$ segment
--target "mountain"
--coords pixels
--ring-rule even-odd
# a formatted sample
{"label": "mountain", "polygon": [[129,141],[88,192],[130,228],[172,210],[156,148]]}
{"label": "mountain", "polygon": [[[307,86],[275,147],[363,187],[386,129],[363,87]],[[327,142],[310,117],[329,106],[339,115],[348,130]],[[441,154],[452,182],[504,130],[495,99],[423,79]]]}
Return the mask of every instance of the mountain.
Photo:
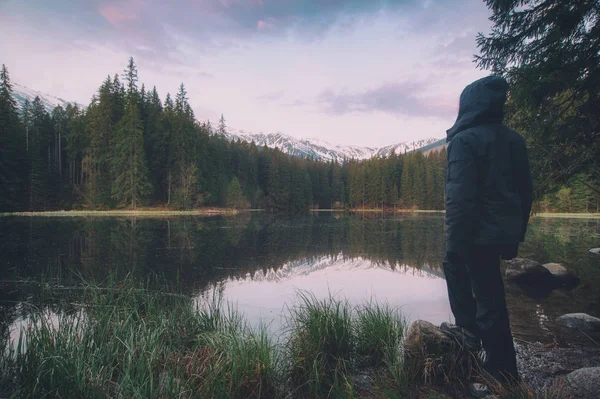
{"label": "mountain", "polygon": [[46,94],[29,88],[25,86],[20,85],[17,83],[13,83],[13,95],[17,101],[17,105],[21,110],[26,100],[27,100],[31,103],[33,102],[36,96],[39,96],[45,109],[51,114],[55,107],[59,105],[64,108],[70,103],[74,105],[77,103],[67,101],[61,98]]}
{"label": "mountain", "polygon": [[[381,148],[346,145],[335,145],[322,140],[313,138],[297,139],[280,132],[267,134],[261,133],[256,134],[236,129],[228,129],[224,137],[230,141],[239,140],[249,142],[254,141],[258,147],[265,146],[272,148],[278,148],[289,155],[314,159],[326,162],[333,161],[339,162],[345,159],[368,159],[375,156],[386,157],[392,154],[403,154],[426,147],[430,150],[443,144],[444,140],[433,139],[433,138],[409,142],[403,142],[386,146]],[[61,98],[43,93],[18,84],[13,82],[14,95],[21,110],[26,99],[32,103],[36,96],[39,96],[46,110],[51,113],[54,108],[59,105],[65,108],[69,103],[74,104]]]}
{"label": "mountain", "polygon": [[310,275],[324,270],[335,271],[363,270],[374,269],[383,269],[394,273],[409,274],[425,278],[444,278],[443,271],[425,264],[420,267],[415,267],[407,265],[392,265],[386,262],[380,263],[371,262],[370,260],[360,257],[345,260],[342,252],[336,256],[324,256],[310,257],[288,262],[276,269],[257,270],[255,274],[231,278],[231,280],[239,280],[250,279],[256,282],[280,282]]}
{"label": "mountain", "polygon": [[368,159],[375,156],[379,156],[384,157],[393,154],[404,154],[421,148],[425,146],[431,146],[436,143],[441,141],[437,139],[427,139],[410,142],[403,142],[387,146],[381,148],[346,145],[335,145],[322,140],[313,138],[299,139],[287,135],[280,132],[268,134],[260,133],[256,134],[247,132],[241,130],[229,129],[224,136],[231,141],[239,141],[254,142],[258,146],[266,146],[272,148],[277,148],[290,155],[307,158],[312,158],[318,160],[327,162],[332,161],[342,161],[345,159]]}

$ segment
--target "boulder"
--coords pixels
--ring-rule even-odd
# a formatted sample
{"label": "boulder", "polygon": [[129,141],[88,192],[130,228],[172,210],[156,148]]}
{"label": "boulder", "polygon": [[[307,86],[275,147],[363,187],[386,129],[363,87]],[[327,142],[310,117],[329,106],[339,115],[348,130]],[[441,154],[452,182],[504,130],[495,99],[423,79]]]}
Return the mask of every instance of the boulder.
{"label": "boulder", "polygon": [[565,278],[571,275],[571,274],[567,268],[563,265],[559,263],[547,263],[543,265],[541,265],[545,268],[555,277],[560,278]]}
{"label": "boulder", "polygon": [[598,398],[598,395],[600,391],[600,367],[589,367],[576,370],[567,375],[566,380],[571,392],[575,398],[586,399]]}
{"label": "boulder", "polygon": [[416,320],[410,327],[404,343],[405,352],[419,354],[424,351],[430,355],[435,357],[440,356],[454,349],[454,341],[449,337],[438,327],[429,322],[422,320]]}
{"label": "boulder", "polygon": [[597,255],[600,255],[600,248],[592,248],[594,249],[590,249],[590,252]]}
{"label": "boulder", "polygon": [[543,265],[552,275],[554,279],[554,285],[557,287],[562,287],[569,290],[575,287],[579,284],[580,280],[577,276],[568,270],[564,265],[557,263],[548,263]]}
{"label": "boulder", "polygon": [[552,273],[540,263],[529,259],[521,258],[516,258],[505,262],[507,266],[506,271],[506,278],[509,280],[526,282],[531,283],[546,283],[552,280]]}
{"label": "boulder", "polygon": [[586,332],[600,332],[600,319],[589,315],[584,313],[573,313],[567,314],[561,316],[556,319],[557,323],[565,326],[571,328]]}
{"label": "boulder", "polygon": [[468,381],[471,377],[474,365],[473,356],[460,348],[453,339],[447,336],[441,329],[426,321],[418,320],[411,325],[404,341],[404,364],[407,371],[416,379],[423,383],[443,386],[449,381]]}

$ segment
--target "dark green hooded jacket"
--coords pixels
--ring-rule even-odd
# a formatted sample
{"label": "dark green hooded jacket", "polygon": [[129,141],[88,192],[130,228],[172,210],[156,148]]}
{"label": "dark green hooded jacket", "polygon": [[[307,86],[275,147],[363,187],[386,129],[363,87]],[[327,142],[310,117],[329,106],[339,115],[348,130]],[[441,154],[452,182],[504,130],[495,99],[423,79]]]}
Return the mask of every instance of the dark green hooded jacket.
{"label": "dark green hooded jacket", "polygon": [[520,135],[502,124],[508,86],[506,80],[500,77],[492,76],[478,80],[466,87],[460,97],[459,115],[454,126],[447,131],[448,153],[448,164],[446,184],[446,225],[447,239],[446,244],[448,252],[466,253],[474,244],[484,244],[516,245],[524,240],[532,202],[532,185],[525,141]]}

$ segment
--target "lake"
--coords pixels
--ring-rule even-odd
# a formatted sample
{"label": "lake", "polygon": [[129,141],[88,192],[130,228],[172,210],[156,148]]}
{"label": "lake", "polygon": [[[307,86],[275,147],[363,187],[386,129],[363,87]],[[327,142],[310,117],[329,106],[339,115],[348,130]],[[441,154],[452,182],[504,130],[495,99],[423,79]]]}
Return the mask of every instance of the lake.
{"label": "lake", "polygon": [[[14,335],[26,322],[30,312],[44,310],[50,314],[73,309],[81,292],[78,288],[85,281],[105,282],[109,278],[131,277],[157,285],[156,290],[175,289],[202,302],[209,300],[216,294],[241,311],[252,325],[267,324],[272,334],[278,335],[285,324],[286,307],[298,299],[298,291],[307,291],[320,298],[332,295],[357,304],[372,300],[400,307],[408,320],[424,319],[437,324],[452,320],[442,268],[444,245],[444,217],[440,214],[406,214],[398,215],[330,213],[321,212],[290,216],[250,213],[225,217],[126,218],[116,217],[62,218],[40,217],[12,217],[0,219],[0,323],[3,336]],[[521,246],[519,255],[543,262],[562,262],[581,278],[581,284],[572,290],[530,293],[511,286],[507,288],[507,299],[515,337],[527,341],[551,342],[557,330],[552,321],[559,315],[570,312],[584,312],[600,316],[600,257],[589,253],[590,248],[600,246],[600,220],[533,218],[525,244]]]}

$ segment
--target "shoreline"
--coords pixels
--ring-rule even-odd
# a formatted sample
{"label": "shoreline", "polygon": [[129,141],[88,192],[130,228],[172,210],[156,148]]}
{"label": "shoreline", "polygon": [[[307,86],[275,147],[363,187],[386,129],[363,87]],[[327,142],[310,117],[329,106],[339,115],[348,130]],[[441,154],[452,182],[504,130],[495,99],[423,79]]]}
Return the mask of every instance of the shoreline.
{"label": "shoreline", "polygon": [[133,210],[92,210],[50,211],[28,212],[16,212],[0,213],[0,217],[7,217],[11,216],[22,217],[102,217],[128,216],[143,217],[166,216],[231,216],[239,214],[242,211],[228,208],[198,208],[200,209],[186,210],[149,209]]}
{"label": "shoreline", "polygon": [[[200,208],[189,210],[175,210],[156,208],[144,208],[137,210],[71,210],[41,211],[9,212],[0,212],[0,217],[102,217],[132,216],[139,217],[200,216],[233,216],[242,213],[266,212],[264,209],[244,209],[222,208],[209,207],[211,208]],[[313,213],[367,213],[402,214],[445,214],[445,210],[423,210],[419,209],[413,210],[401,209],[391,210],[378,208],[364,209],[310,209],[306,212]],[[589,219],[600,219],[600,213],[536,213],[531,216],[532,219],[539,218]]]}

